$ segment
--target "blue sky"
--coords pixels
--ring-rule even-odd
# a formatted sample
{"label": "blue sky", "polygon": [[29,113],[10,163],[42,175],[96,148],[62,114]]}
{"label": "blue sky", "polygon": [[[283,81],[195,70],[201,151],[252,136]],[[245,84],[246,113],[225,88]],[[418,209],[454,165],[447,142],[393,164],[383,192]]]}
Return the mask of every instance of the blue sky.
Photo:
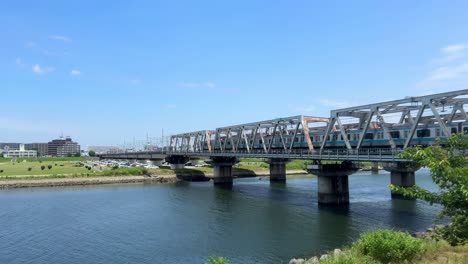
{"label": "blue sky", "polygon": [[160,135],[163,128],[166,134],[192,131],[285,116],[300,115],[328,116],[331,109],[431,93],[468,88],[468,30],[468,1],[179,1],[7,1],[0,2],[0,64],[1,80],[0,142],[38,142],[47,141],[63,133],[71,136],[84,146],[118,144],[137,138]]}

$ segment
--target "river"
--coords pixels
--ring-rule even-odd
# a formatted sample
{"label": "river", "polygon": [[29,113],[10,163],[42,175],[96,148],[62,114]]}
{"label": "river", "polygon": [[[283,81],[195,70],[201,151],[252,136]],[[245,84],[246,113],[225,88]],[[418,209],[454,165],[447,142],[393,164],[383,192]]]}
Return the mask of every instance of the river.
{"label": "river", "polygon": [[[378,228],[390,228],[414,231],[423,230],[432,224],[432,220],[440,208],[421,201],[391,199],[388,186],[390,179],[389,173],[382,171],[376,176],[368,172],[358,172],[350,177],[350,206],[342,208],[317,206],[317,178],[310,176],[289,176],[286,184],[270,184],[268,177],[247,178],[235,180],[232,189],[215,188],[211,182],[184,182],[166,185],[149,184],[129,185],[109,185],[77,187],[32,188],[0,191],[0,263],[68,263],[72,264],[93,263],[203,263],[211,255],[225,256],[233,263],[287,263],[292,257],[307,257],[348,244],[359,236],[361,232]],[[427,188],[434,189],[428,170],[422,169],[416,173],[416,183]]]}

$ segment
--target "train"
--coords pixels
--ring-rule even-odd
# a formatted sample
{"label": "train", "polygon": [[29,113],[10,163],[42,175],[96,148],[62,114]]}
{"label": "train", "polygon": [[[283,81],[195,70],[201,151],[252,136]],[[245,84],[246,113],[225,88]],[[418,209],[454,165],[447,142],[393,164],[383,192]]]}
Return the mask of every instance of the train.
{"label": "train", "polygon": [[[438,124],[432,124],[430,125],[418,125],[411,142],[410,146],[419,145],[429,145],[434,143],[438,137],[443,140],[447,138]],[[389,140],[383,128],[379,127],[368,128],[360,148],[390,148]],[[404,145],[411,131],[411,124],[403,124],[389,129],[389,132],[395,144],[396,148],[403,148]],[[284,144],[288,149],[294,136],[289,133],[280,137],[278,133],[274,138],[272,144],[271,141],[274,135],[264,135],[264,141],[267,149],[271,143],[271,151],[284,149]],[[238,139],[235,135],[230,139],[225,136],[220,139],[224,151],[228,151],[234,148],[238,151],[248,150],[244,138],[237,143]],[[325,148],[328,149],[341,149],[346,148],[345,142],[339,129],[329,133],[328,139]],[[468,122],[454,122],[445,125],[451,134],[468,134]],[[310,138],[314,149],[320,149],[325,135],[325,128],[309,132]],[[294,140],[293,145],[293,149],[309,149],[308,143],[303,132],[300,129]],[[348,129],[346,132],[351,147],[355,148],[358,144],[362,129]],[[264,147],[260,136],[257,136],[254,143],[252,139],[248,139],[249,149],[254,150],[262,151]],[[212,137],[210,144],[215,151],[220,149],[220,142]],[[205,142],[203,147],[204,151],[208,151],[208,144]]]}

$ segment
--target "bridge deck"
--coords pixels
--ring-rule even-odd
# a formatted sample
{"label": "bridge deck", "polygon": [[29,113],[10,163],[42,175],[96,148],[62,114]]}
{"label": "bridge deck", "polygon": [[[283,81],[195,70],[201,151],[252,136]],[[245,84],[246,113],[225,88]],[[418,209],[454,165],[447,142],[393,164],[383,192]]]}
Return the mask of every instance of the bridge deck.
{"label": "bridge deck", "polygon": [[343,160],[356,161],[408,161],[398,156],[404,150],[398,149],[367,149],[355,150],[337,149],[335,150],[312,151],[302,150],[294,150],[290,152],[286,152],[278,151],[269,153],[265,153],[261,151],[241,152],[224,152],[220,151],[204,152],[172,151],[160,151],[138,152],[133,152],[113,154],[104,154],[100,155],[101,158],[118,159],[161,159],[165,156],[169,156],[173,155],[193,157],[225,157],[248,158],[270,158],[293,159],[322,160],[330,160],[343,161]]}

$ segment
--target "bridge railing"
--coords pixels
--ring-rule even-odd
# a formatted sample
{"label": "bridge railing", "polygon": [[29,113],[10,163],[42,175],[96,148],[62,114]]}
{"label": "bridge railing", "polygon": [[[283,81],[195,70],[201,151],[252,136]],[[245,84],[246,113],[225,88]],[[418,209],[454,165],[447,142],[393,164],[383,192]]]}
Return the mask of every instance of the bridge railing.
{"label": "bridge railing", "polygon": [[309,150],[304,149],[282,150],[273,150],[266,152],[263,150],[253,150],[249,151],[245,150],[229,151],[214,150],[210,152],[206,151],[201,152],[199,151],[169,151],[165,154],[172,155],[191,155],[214,156],[230,156],[261,157],[272,158],[276,156],[283,158],[294,157],[314,158],[321,159],[330,159],[337,158],[341,159],[350,158],[356,159],[358,157],[361,159],[374,159],[377,157],[388,159],[394,159],[399,158],[398,155],[403,152],[403,149],[388,149],[390,148],[382,149],[372,149],[353,149],[352,150],[344,149]]}

